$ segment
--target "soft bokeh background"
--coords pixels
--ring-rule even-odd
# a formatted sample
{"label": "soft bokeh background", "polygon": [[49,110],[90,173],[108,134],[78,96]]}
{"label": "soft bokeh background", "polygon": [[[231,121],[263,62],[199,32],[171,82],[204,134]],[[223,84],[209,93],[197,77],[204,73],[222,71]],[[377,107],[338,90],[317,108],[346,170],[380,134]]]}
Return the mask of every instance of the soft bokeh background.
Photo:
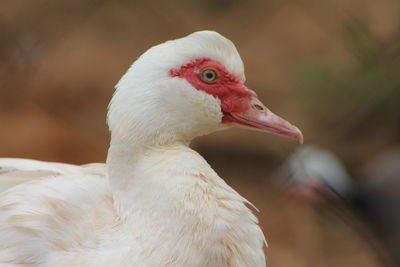
{"label": "soft bokeh background", "polygon": [[[220,32],[235,43],[245,63],[248,86],[256,91],[267,107],[302,128],[306,143],[318,144],[332,150],[342,158],[352,173],[358,172],[373,155],[400,144],[400,2],[396,0],[328,0],[324,1],[306,0],[261,0],[145,1],[67,0],[61,1],[39,0],[2,0],[0,7],[0,155],[77,163],[105,161],[109,137],[105,122],[107,104],[113,92],[113,87],[132,62],[148,48],[163,41],[180,37],[197,30],[210,29]],[[198,139],[192,145],[201,152],[227,182],[255,204],[261,210],[259,217],[270,246],[266,251],[271,267],[356,266],[373,267],[382,266],[374,248],[347,223],[328,213],[322,213],[309,204],[286,198],[272,178],[274,172],[297,145],[291,139],[243,130],[230,130]]]}

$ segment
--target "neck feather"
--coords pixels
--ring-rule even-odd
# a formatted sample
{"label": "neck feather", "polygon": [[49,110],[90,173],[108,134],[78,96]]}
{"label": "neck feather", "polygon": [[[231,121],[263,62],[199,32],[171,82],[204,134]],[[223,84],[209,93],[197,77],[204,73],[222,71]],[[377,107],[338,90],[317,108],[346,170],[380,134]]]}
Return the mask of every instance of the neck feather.
{"label": "neck feather", "polygon": [[128,147],[126,144],[111,142],[108,154],[107,161],[110,183],[116,208],[122,216],[129,217],[132,211],[136,212],[141,209],[158,209],[166,203],[171,203],[171,197],[173,197],[174,186],[179,182],[179,178],[185,175],[199,172],[199,169],[208,169],[212,170],[203,158],[197,153],[188,147],[188,142],[174,142],[160,144],[138,143],[131,143]]}

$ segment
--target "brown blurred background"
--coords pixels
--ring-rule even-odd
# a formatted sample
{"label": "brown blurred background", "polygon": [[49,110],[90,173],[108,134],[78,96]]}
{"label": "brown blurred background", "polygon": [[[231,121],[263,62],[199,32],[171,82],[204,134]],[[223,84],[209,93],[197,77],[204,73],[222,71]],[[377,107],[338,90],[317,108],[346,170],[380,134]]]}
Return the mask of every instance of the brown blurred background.
{"label": "brown blurred background", "polygon": [[[117,0],[67,0],[61,1],[39,0],[2,0],[0,7],[0,156],[22,157],[79,164],[105,160],[109,137],[105,123],[106,109],[115,84],[133,61],[148,48],[163,41],[180,37],[197,30],[209,29],[217,31],[229,38],[235,43],[245,63],[247,83],[273,111],[297,125],[303,131],[306,143],[318,144],[330,149],[341,157],[351,171],[356,173],[373,155],[400,144],[400,2],[396,0],[328,0],[324,1],[308,0],[289,1],[285,0],[202,0],[139,1]],[[260,209],[259,217],[270,246],[266,251],[271,267],[347,266],[377,267],[381,265],[374,249],[346,223],[333,216],[327,218],[309,204],[286,198],[271,177],[278,167],[297,145],[287,138],[240,130],[229,130],[198,139],[193,146],[202,153],[224,179]]]}

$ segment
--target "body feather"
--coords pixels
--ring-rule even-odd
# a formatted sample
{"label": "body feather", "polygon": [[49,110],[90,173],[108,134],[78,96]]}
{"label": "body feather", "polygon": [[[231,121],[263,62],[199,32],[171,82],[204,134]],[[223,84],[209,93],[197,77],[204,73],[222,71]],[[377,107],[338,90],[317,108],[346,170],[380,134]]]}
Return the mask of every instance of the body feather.
{"label": "body feather", "polygon": [[[257,219],[245,205],[247,201],[226,184],[209,166],[202,157],[192,150],[183,146],[167,150],[159,150],[148,156],[142,161],[142,168],[153,167],[145,179],[139,179],[141,184],[137,184],[138,190],[142,191],[135,202],[131,203],[132,211],[129,217],[125,217],[119,210],[119,204],[114,202],[105,165],[100,163],[78,166],[34,161],[16,160],[13,165],[3,164],[3,169],[8,169],[8,180],[15,174],[42,173],[42,176],[31,176],[32,179],[16,185],[0,194],[0,262],[5,266],[172,266],[263,266],[265,261],[262,249],[263,235],[257,224]],[[149,192],[142,188],[152,188]],[[149,198],[157,200],[152,202],[148,201]],[[27,163],[32,164],[27,168]]]}

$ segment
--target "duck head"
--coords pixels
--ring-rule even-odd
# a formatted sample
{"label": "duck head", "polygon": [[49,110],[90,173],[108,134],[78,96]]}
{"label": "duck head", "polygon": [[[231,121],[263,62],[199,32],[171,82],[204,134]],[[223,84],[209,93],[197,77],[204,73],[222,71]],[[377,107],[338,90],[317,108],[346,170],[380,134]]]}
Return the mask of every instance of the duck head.
{"label": "duck head", "polygon": [[232,126],[240,126],[293,137],[301,143],[303,138],[299,129],[270,111],[258,98],[255,92],[246,87],[243,63],[233,43],[214,31],[200,31],[179,39],[166,42],[151,48],[136,60],[116,86],[116,91],[109,106],[108,121],[112,137],[111,142],[118,140],[127,144],[133,141],[146,143],[150,142],[160,144],[179,141],[188,142],[195,137]]}

